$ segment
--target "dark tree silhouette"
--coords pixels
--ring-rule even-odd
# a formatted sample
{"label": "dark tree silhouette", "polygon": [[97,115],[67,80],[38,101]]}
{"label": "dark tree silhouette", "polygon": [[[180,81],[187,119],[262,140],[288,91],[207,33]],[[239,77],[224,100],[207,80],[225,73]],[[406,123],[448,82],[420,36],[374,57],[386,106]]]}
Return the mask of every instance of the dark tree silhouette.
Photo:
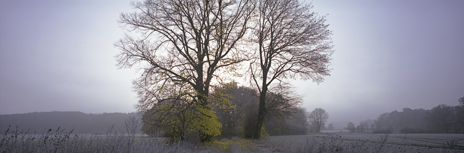
{"label": "dark tree silhouette", "polygon": [[354,124],[352,122],[348,122],[350,123],[347,123],[347,125],[346,129],[350,131],[351,132],[355,132],[356,129]]}
{"label": "dark tree silhouette", "polygon": [[331,123],[330,123],[327,128],[329,130],[333,130],[334,128],[333,124]]}
{"label": "dark tree silhouette", "polygon": [[325,123],[329,117],[328,113],[323,109],[319,108],[316,108],[310,113],[308,117],[313,128],[314,128],[314,132],[320,132],[323,127],[324,127]]}
{"label": "dark tree silhouette", "polygon": [[431,109],[429,113],[428,112],[425,118],[429,129],[433,132],[450,132],[452,129],[453,124],[455,116],[453,112],[453,107],[445,105],[446,104],[441,104]]}
{"label": "dark tree silhouette", "polygon": [[[256,122],[258,106],[259,100],[255,89],[247,87],[239,86],[234,82],[220,86],[216,86],[209,97],[211,102],[220,122],[223,124],[221,134],[224,136],[242,136],[246,138],[252,138]],[[283,88],[276,93],[272,92],[267,94],[266,106],[268,113],[265,124],[265,131],[270,135],[295,134],[306,134],[307,128],[307,117],[306,110],[299,107],[298,105],[302,99],[297,95],[295,95],[293,91],[287,88]]]}

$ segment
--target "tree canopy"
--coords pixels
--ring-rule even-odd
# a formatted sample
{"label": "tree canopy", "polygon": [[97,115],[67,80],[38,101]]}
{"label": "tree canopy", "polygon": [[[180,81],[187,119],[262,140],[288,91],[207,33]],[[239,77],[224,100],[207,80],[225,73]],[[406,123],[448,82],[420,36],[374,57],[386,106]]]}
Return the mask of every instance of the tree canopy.
{"label": "tree canopy", "polygon": [[[290,78],[295,78],[298,76],[305,80],[310,79],[318,83],[323,81],[323,77],[329,75],[330,70],[328,66],[332,52],[332,47],[330,37],[332,33],[328,28],[328,24],[325,24],[325,18],[319,16],[314,12],[311,11],[311,6],[304,6],[297,0],[262,0],[257,2],[257,21],[253,29],[253,43],[257,45],[254,56],[251,60],[250,69],[250,79],[252,83],[258,90],[260,94],[260,99],[258,119],[253,138],[260,139],[260,129],[262,128],[267,110],[265,106],[266,95],[270,87],[286,85],[285,79]],[[279,82],[276,84],[272,83]]]}
{"label": "tree canopy", "polygon": [[[117,56],[120,67],[132,67],[137,64],[142,67],[143,72],[140,78],[133,82],[140,98],[138,110],[147,110],[163,100],[173,101],[183,103],[179,109],[179,114],[188,111],[194,111],[189,115],[198,114],[203,115],[209,118],[215,118],[206,99],[210,90],[211,81],[218,76],[218,69],[234,65],[244,60],[239,54],[240,50],[237,45],[247,30],[247,25],[254,7],[250,0],[227,1],[167,0],[146,0],[142,2],[132,3],[137,12],[121,14],[120,22],[128,27],[130,31],[135,31],[139,33],[138,37],[128,35],[115,44],[123,51]],[[201,141],[208,140],[213,136],[204,135]],[[162,108],[170,112],[174,105]]]}
{"label": "tree canopy", "polygon": [[[136,2],[132,4],[137,11],[130,13],[122,13],[119,21],[131,32],[115,44],[121,51],[117,58],[120,67],[136,67],[141,68],[141,75],[133,83],[140,99],[137,108],[141,111],[152,110],[151,119],[156,121],[152,125],[167,133],[184,138],[198,130],[201,141],[209,141],[219,133],[221,126],[212,107],[213,103],[209,97],[215,82],[219,83],[228,78],[226,74],[241,75],[236,73],[237,65],[245,61],[251,63],[249,69],[250,79],[259,92],[259,100],[257,120],[253,137],[259,139],[265,119],[265,114],[272,113],[285,113],[292,104],[287,102],[297,102],[298,97],[288,97],[288,94],[276,94],[278,90],[283,91],[289,88],[284,79],[299,76],[304,79],[311,79],[320,83],[329,73],[328,65],[332,51],[330,38],[331,32],[328,28],[324,18],[311,11],[311,6],[303,6],[296,0],[233,0],[229,1],[217,0],[212,1],[208,0],[199,1],[195,0],[146,0],[142,2]],[[266,107],[266,97],[272,99]],[[270,89],[271,82],[279,82]],[[267,96],[271,90],[275,93]]]}
{"label": "tree canopy", "polygon": [[311,125],[315,133],[316,132],[320,132],[324,127],[326,122],[329,117],[328,113],[323,109],[321,108],[316,108],[310,113],[308,117],[310,120]]}

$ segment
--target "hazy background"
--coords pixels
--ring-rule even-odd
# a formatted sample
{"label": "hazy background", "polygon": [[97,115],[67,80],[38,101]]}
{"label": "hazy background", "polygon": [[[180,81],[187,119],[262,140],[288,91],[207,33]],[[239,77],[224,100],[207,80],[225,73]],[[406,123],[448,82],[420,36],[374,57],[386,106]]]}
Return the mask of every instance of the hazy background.
{"label": "hazy background", "polygon": [[[324,108],[330,115],[328,122],[344,126],[350,120],[356,124],[361,120],[377,118],[379,114],[408,107],[429,109],[440,104],[457,105],[459,98],[464,96],[464,0],[435,1],[416,0],[406,1],[395,0],[382,2],[366,0],[350,1],[341,1],[313,0],[314,10],[321,15],[327,15],[327,20],[333,33],[334,50],[331,75],[318,85],[310,81],[293,81],[298,93],[305,95],[303,106],[310,112],[315,108]],[[132,80],[136,78],[136,69],[117,69],[114,56],[120,52],[112,44],[123,37],[125,31],[117,21],[121,12],[133,12],[129,1],[93,1],[89,0],[71,1],[49,0],[38,1],[28,0],[2,0],[0,4],[0,114],[8,114],[50,111],[80,111],[86,113],[121,112],[127,113],[136,111],[133,106],[137,103],[136,93],[132,91]]]}

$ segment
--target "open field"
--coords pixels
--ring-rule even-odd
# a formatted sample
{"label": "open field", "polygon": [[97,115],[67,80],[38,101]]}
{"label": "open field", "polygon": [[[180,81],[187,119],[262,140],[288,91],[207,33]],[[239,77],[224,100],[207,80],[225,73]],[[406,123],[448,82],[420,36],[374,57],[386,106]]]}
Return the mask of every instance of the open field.
{"label": "open field", "polygon": [[[369,134],[347,133],[335,133],[327,134],[319,133],[319,134],[285,136],[271,136],[259,141],[253,141],[236,138],[219,140],[218,144],[229,144],[229,148],[221,150],[225,152],[354,152],[426,152],[435,153],[437,152],[464,153],[464,134],[388,134]],[[227,147],[218,147],[222,149]]]}
{"label": "open field", "polygon": [[297,148],[302,146],[306,146],[305,151],[314,152],[378,152],[376,151],[385,152],[464,152],[464,134],[388,134],[390,135],[382,134],[369,134],[347,133],[333,133],[329,134],[314,134],[302,136],[270,136],[266,141],[276,148],[283,148],[280,146],[293,146],[285,150],[293,150],[290,148]]}
{"label": "open field", "polygon": [[[418,146],[439,147],[437,148],[444,147],[450,147],[444,144],[450,143],[454,143],[455,147],[464,148],[464,134],[389,134],[388,140],[385,142],[388,144],[404,145],[413,146]],[[342,137],[340,139],[355,141],[362,141],[375,142],[381,139],[386,134],[361,134],[357,133],[355,134],[347,133],[342,134],[336,134]]]}
{"label": "open field", "polygon": [[393,152],[419,152],[423,153],[427,152],[434,153],[440,152],[445,153],[464,153],[464,134],[368,134],[346,133],[322,133],[306,135],[282,136],[271,136],[258,141],[243,139],[235,137],[229,138],[219,138],[215,141],[206,143],[188,142],[183,142],[169,143],[166,138],[156,137],[140,136],[112,133],[108,133],[105,135],[78,135],[60,130],[50,131],[44,134],[28,134],[16,131],[8,131],[1,135],[0,152],[125,152],[206,152],[309,152],[327,153],[334,152],[351,153],[364,152],[380,152],[384,153]]}

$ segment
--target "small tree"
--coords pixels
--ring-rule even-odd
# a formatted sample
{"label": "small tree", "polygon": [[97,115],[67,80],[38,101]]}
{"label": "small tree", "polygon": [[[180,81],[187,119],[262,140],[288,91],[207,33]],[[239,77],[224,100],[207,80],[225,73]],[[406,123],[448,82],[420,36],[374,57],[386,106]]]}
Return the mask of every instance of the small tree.
{"label": "small tree", "polygon": [[328,130],[333,130],[334,128],[333,124],[331,122],[328,126]]}
{"label": "small tree", "polygon": [[325,123],[329,117],[328,113],[323,109],[319,108],[317,108],[311,112],[308,117],[310,120],[312,127],[313,125],[314,131],[315,132],[320,132],[320,130],[324,128]]}
{"label": "small tree", "polygon": [[367,132],[367,131],[369,127],[367,122],[365,121],[363,121],[359,123],[358,128],[358,132]]}
{"label": "small tree", "polygon": [[348,122],[346,129],[350,132],[354,133],[356,129],[355,125],[351,122]]}
{"label": "small tree", "polygon": [[375,124],[373,122],[370,126],[370,130],[372,133],[375,129]]}
{"label": "small tree", "polygon": [[130,116],[128,120],[127,118],[125,121],[126,132],[132,136],[134,136],[140,125],[139,120],[134,116]]}
{"label": "small tree", "polygon": [[458,101],[460,105],[464,105],[464,97],[462,97],[458,99]]}

